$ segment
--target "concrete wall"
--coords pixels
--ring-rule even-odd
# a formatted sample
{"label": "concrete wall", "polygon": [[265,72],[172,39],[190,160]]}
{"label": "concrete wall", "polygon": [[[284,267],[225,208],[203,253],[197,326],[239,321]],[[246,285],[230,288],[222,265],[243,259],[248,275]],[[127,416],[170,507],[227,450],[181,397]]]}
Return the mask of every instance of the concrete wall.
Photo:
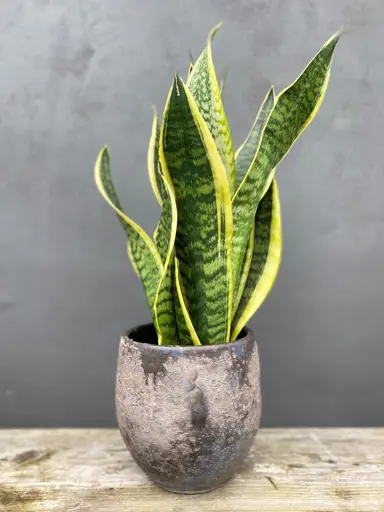
{"label": "concrete wall", "polygon": [[39,425],[114,425],[114,377],[118,337],[126,328],[150,319],[141,285],[126,259],[124,236],[116,219],[97,192],[93,182],[93,162],[102,143],[110,143],[114,175],[127,212],[147,230],[153,231],[159,212],[147,178],[146,155],[153,104],[162,109],[174,72],[186,73],[189,49],[196,58],[204,45],[208,30],[221,19],[227,22],[213,44],[218,73],[228,72],[224,99],[236,146],[242,141],[271,82],[280,90],[292,81],[327,38],[342,24],[346,30],[336,52],[329,90],[317,118],[278,170],[284,225],[284,260],[273,292],[251,323],[260,345],[264,399],[263,425],[372,425],[384,423],[384,270],[384,155],[383,128],[384,96],[383,37],[384,2],[377,0],[201,0],[188,1],[2,0],[0,7],[0,374],[0,426]]}

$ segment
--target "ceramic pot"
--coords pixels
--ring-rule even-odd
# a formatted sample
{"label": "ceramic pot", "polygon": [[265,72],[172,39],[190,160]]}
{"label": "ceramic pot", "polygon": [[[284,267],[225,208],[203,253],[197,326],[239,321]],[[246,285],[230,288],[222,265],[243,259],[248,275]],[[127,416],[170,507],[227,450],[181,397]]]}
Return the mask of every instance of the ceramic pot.
{"label": "ceramic pot", "polygon": [[252,445],[259,426],[261,410],[261,404],[258,349],[251,329],[244,329],[237,341],[227,344],[184,347],[158,346],[153,325],[149,324],[132,329],[120,342],[117,371],[116,394],[116,404],[118,425],[125,443],[135,461],[154,483],[163,488],[176,493],[190,494],[207,492],[225,483],[239,470]]}

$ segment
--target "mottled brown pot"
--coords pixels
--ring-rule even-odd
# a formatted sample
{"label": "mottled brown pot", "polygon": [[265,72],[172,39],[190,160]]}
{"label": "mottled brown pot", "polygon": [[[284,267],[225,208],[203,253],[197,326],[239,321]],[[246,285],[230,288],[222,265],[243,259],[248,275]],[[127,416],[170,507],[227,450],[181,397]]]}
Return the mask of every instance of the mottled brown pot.
{"label": "mottled brown pot", "polygon": [[150,324],[134,329],[120,341],[117,373],[116,396],[117,419],[122,436],[130,452],[137,463],[153,482],[169,491],[188,494],[207,492],[223,484],[239,470],[251,447],[259,426],[261,409],[258,349],[251,329],[244,329],[242,338],[233,343],[196,347],[169,347],[156,345],[154,327]]}

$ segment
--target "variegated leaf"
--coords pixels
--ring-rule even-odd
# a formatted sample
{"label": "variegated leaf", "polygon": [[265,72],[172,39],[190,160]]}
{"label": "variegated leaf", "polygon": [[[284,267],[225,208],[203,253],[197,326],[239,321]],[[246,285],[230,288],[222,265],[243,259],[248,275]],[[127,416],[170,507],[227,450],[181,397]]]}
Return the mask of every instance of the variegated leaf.
{"label": "variegated leaf", "polygon": [[[173,204],[171,201],[164,181],[159,160],[159,141],[160,131],[157,119],[157,115],[155,111],[148,154],[148,164],[150,179],[154,193],[158,201],[162,208],[162,212],[154,234],[155,243],[161,257],[163,263],[166,267],[159,293],[161,292],[162,298],[156,299],[159,301],[158,314],[158,321],[165,323],[160,336],[159,337],[159,344],[168,345],[180,344],[183,345],[193,345],[193,341],[187,326],[176,289],[175,279],[174,258],[174,250],[171,256],[170,261],[166,263],[170,242],[171,230],[174,225],[170,225],[169,220]],[[177,218],[177,210],[173,216]],[[172,243],[174,246],[174,239]]]}
{"label": "variegated leaf", "polygon": [[180,275],[185,287],[186,300],[193,325],[201,344],[223,343],[229,340],[232,300],[231,256],[232,240],[232,214],[230,192],[225,168],[209,130],[190,92],[178,75],[172,87],[167,103],[160,137],[159,154],[162,169],[165,176],[169,175],[175,191],[178,215],[178,221],[176,243],[176,255],[180,264]]}
{"label": "variegated leaf", "polygon": [[[168,187],[166,185],[159,161],[158,163],[156,172],[159,185],[158,189],[161,200],[161,206],[162,208],[160,218],[154,234],[155,243],[164,265],[168,254],[168,250],[170,246],[171,228],[175,229],[174,225],[169,221],[173,216],[177,224],[177,211],[173,212],[173,205],[171,202],[170,194],[168,189],[170,189],[174,197],[173,184],[168,181]],[[172,202],[174,199],[172,196]],[[174,240],[172,246],[174,246]]]}
{"label": "variegated leaf", "polygon": [[276,104],[272,110],[264,129],[258,151],[252,164],[236,192],[233,202],[234,228],[233,253],[233,274],[235,287],[239,282],[243,260],[257,207],[272,180],[274,169],[288,152],[301,133],[309,124],[314,117],[324,97],[329,79],[332,56],[339,37],[338,33],[328,40],[294,83],[277,96]]}
{"label": "variegated leaf", "polygon": [[255,225],[253,223],[246,250],[241,268],[240,276],[239,281],[236,287],[234,285],[233,304],[232,315],[234,315],[237,309],[243,293],[247,280],[252,260],[254,245],[254,229]]}
{"label": "variegated leaf", "polygon": [[112,181],[110,166],[110,159],[108,151],[105,146],[100,152],[95,167],[95,180],[100,193],[116,213],[125,232],[128,239],[129,253],[135,270],[140,277],[144,286],[148,302],[155,320],[154,309],[155,298],[162,274],[163,270],[162,262],[159,254],[154,244],[147,234],[134,222],[124,213],[121,206]]}
{"label": "variegated leaf", "polygon": [[268,119],[274,105],[275,99],[274,89],[271,87],[266,96],[261,106],[254,123],[246,139],[236,152],[235,156],[236,160],[236,168],[237,176],[236,174],[237,187],[238,187],[252,164],[258,149],[262,132]]}
{"label": "variegated leaf", "polygon": [[160,164],[157,168],[160,195],[161,197],[162,211],[155,238],[156,245],[164,264],[163,272],[156,295],[154,306],[156,325],[159,336],[159,345],[178,345],[178,340],[173,295],[173,272],[175,241],[177,225],[177,212],[176,203],[173,186],[168,177],[164,176],[161,172]]}
{"label": "variegated leaf", "polygon": [[[253,125],[245,141],[236,152],[237,186],[239,186],[252,163],[258,149],[262,132],[274,105],[275,99],[274,90],[272,86],[264,100]],[[237,309],[247,280],[253,252],[254,236],[254,222],[253,222],[247,248],[244,257],[237,285],[234,288],[234,294],[233,315]]]}
{"label": "variegated leaf", "polygon": [[175,300],[175,304],[177,315],[177,326],[180,340],[182,340],[182,345],[202,345],[194,328],[192,320],[190,316],[189,309],[186,298],[184,288],[182,284],[182,279],[180,275],[179,261],[176,257],[174,262],[175,284],[175,289],[176,295]]}
{"label": "variegated leaf", "polygon": [[256,215],[254,228],[252,231],[254,234],[254,245],[250,267],[243,293],[238,307],[234,316],[231,340],[234,341],[248,321],[260,306],[268,294],[275,280],[280,263],[282,246],[280,205],[277,184],[275,178],[260,203]]}
{"label": "variegated leaf", "polygon": [[157,114],[154,109],[154,114],[151,134],[147,158],[149,176],[153,191],[156,198],[160,206],[162,201],[159,188],[162,186],[162,181],[158,172],[159,152],[159,138],[160,130],[158,125]]}
{"label": "variegated leaf", "polygon": [[234,152],[230,130],[221,97],[221,92],[216,75],[212,57],[212,39],[220,27],[218,24],[211,32],[209,36],[207,46],[194,65],[188,80],[188,87],[191,92],[196,104],[212,135],[227,172],[232,196],[234,192],[236,181],[236,170]]}

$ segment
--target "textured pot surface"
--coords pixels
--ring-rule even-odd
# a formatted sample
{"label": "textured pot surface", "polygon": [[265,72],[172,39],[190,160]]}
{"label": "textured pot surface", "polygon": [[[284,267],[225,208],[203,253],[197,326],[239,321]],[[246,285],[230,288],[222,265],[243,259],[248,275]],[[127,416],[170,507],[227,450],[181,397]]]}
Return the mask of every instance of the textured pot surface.
{"label": "textured pot surface", "polygon": [[233,343],[196,347],[168,347],[154,345],[155,333],[152,325],[146,325],[130,331],[129,336],[121,339],[119,350],[116,391],[117,419],[122,436],[135,461],[156,484],[170,491],[181,493],[196,493],[209,491],[224,483],[239,470],[251,447],[260,423],[261,403],[258,353],[252,330],[244,329],[244,337]]}

